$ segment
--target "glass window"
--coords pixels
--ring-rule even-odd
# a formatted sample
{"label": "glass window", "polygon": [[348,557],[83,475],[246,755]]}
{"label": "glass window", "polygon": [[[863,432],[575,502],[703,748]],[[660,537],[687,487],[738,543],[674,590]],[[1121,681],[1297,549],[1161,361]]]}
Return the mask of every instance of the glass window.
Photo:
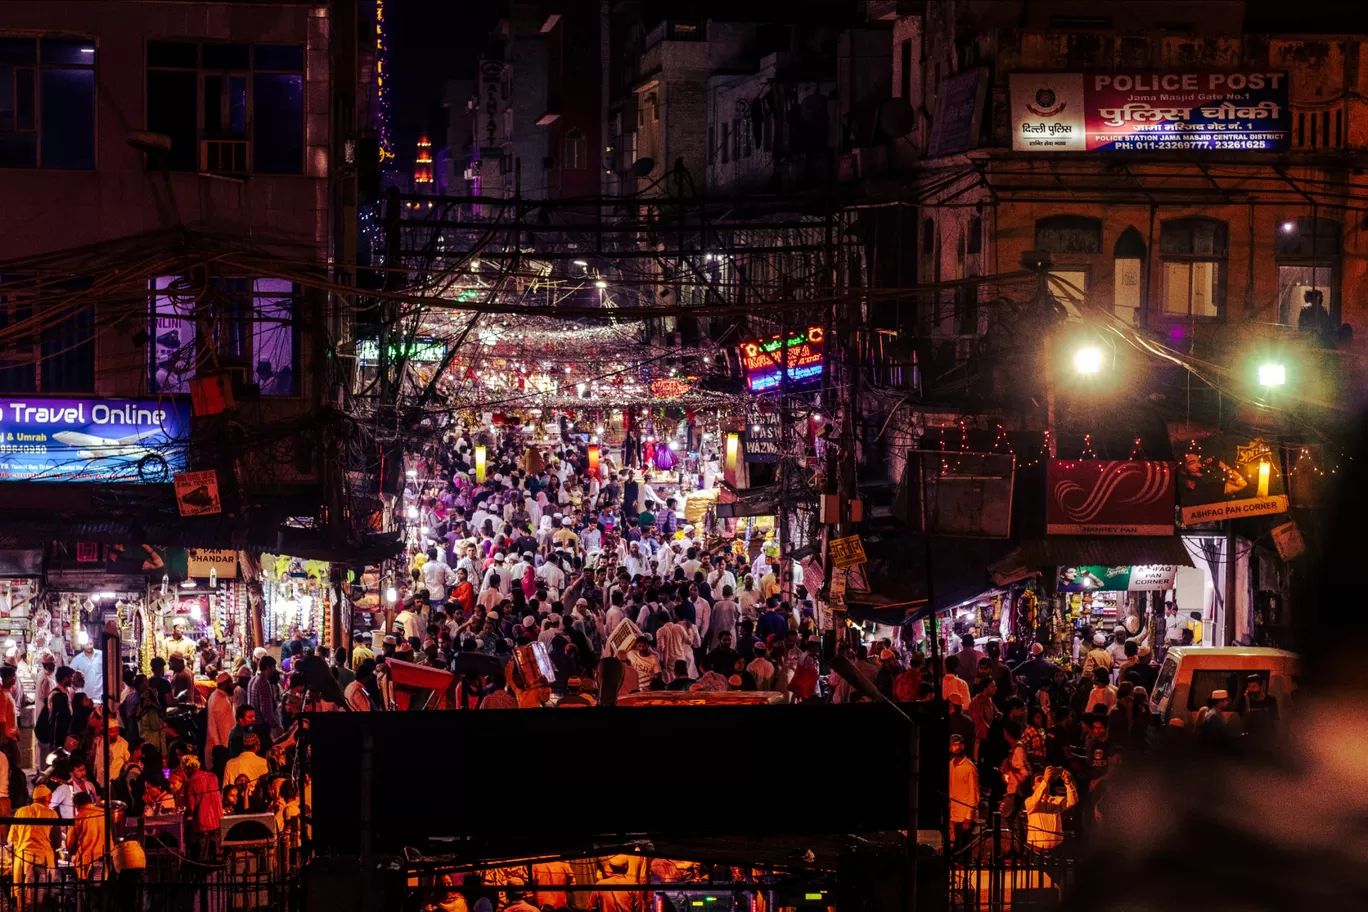
{"label": "glass window", "polygon": [[171,152],[165,157],[171,170],[206,170],[223,173],[303,174],[305,157],[304,50],[302,45],[197,44],[153,41],[147,46],[147,95],[148,129],[171,137]]}
{"label": "glass window", "polygon": [[294,348],[293,322],[295,305],[295,290],[293,284],[284,280],[264,278],[254,280],[255,313],[253,344],[256,382],[260,385],[262,395],[295,395]]}
{"label": "glass window", "polygon": [[257,45],[253,46],[254,66],[256,70],[273,70],[302,73],[304,68],[304,48],[299,45]]}
{"label": "glass window", "polygon": [[1269,670],[1222,670],[1206,669],[1193,671],[1188,697],[1188,710],[1195,711],[1206,705],[1214,691],[1224,689],[1232,701],[1233,709],[1245,691],[1248,678],[1253,675],[1260,680],[1265,694],[1268,690]]}
{"label": "glass window", "polygon": [[245,44],[234,44],[204,43],[201,48],[203,65],[204,69],[229,70],[249,70],[249,46]]}
{"label": "glass window", "polygon": [[86,305],[69,312],[54,323],[43,328],[41,345],[42,359],[40,367],[42,393],[88,393],[94,391],[95,372],[94,367],[94,305]]}
{"label": "glass window", "polygon": [[285,74],[256,74],[254,78],[255,112],[255,133],[253,147],[256,172],[272,174],[301,174],[304,155],[304,93],[302,76]]}
{"label": "glass window", "polygon": [[1317,302],[1328,309],[1334,300],[1337,284],[1337,263],[1326,263],[1311,265],[1280,265],[1278,269],[1279,289],[1278,322],[1287,325],[1297,325],[1303,308],[1314,307]]}
{"label": "glass window", "polygon": [[[1275,235],[1275,252],[1278,263],[1279,289],[1277,320],[1282,324],[1321,328],[1327,323],[1338,324],[1340,310],[1339,293],[1340,279],[1341,225],[1334,220],[1308,217],[1279,221]],[[1312,320],[1311,315],[1318,306],[1326,313]]]}
{"label": "glass window", "polygon": [[0,38],[0,168],[94,169],[95,162],[95,45],[92,39],[62,39]]}
{"label": "glass window", "polygon": [[41,95],[42,99],[40,143],[43,167],[72,170],[89,170],[94,168],[94,71],[90,69],[44,68],[41,72]]}
{"label": "glass window", "polygon": [[1228,254],[1227,227],[1224,222],[1203,218],[1184,218],[1162,222],[1160,236],[1160,252],[1163,259],[1162,314],[1168,317],[1185,317],[1211,320],[1223,317],[1224,300],[1225,260]]}
{"label": "glass window", "polygon": [[[94,304],[71,299],[71,295],[91,287],[90,279],[39,277],[28,275],[6,275],[0,281],[0,328],[13,334],[0,349],[0,393],[86,393],[94,390]],[[34,320],[35,311],[43,316]]]}
{"label": "glass window", "polygon": [[189,391],[189,379],[194,376],[197,354],[195,342],[196,330],[194,315],[196,291],[184,277],[159,277],[152,282],[151,325],[149,344],[150,390],[154,392],[184,393]]}
{"label": "glass window", "polygon": [[[295,391],[295,340],[293,327],[296,293],[295,285],[284,279],[216,278],[204,303],[215,318],[214,343],[222,364],[240,366],[248,369],[248,381],[260,384],[262,395],[293,395]],[[162,277],[152,282],[150,310],[152,333],[149,341],[150,383],[153,392],[188,392],[198,357],[195,314],[197,290],[184,278]]]}
{"label": "glass window", "polygon": [[147,66],[186,68],[192,69],[198,66],[198,45],[191,42],[150,41],[147,50]]}
{"label": "glass window", "polygon": [[1164,314],[1171,316],[1215,318],[1220,316],[1219,302],[1221,294],[1222,263],[1212,261],[1166,261],[1164,265],[1165,290],[1164,295]]}
{"label": "glass window", "polygon": [[171,141],[170,151],[166,155],[166,165],[170,170],[183,171],[196,169],[198,156],[196,147],[198,134],[197,113],[197,74],[193,71],[149,70],[147,78],[148,131],[168,136]]}

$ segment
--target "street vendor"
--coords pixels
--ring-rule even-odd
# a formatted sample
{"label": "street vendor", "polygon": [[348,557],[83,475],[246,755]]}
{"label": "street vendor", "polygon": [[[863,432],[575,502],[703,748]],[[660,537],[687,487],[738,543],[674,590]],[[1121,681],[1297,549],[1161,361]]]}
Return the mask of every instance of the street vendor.
{"label": "street vendor", "polygon": [[186,623],[183,619],[177,618],[172,622],[172,635],[164,640],[162,654],[169,661],[173,657],[179,657],[189,667],[194,667],[194,662],[198,647],[197,642],[185,637]]}

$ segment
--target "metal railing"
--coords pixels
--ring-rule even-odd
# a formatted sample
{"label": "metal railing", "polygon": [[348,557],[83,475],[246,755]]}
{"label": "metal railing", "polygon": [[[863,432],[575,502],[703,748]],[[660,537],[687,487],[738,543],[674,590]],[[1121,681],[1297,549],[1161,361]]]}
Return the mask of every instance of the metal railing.
{"label": "metal railing", "polygon": [[954,851],[949,864],[947,883],[948,907],[955,912],[1013,912],[1017,910],[1051,910],[1060,908],[1074,882],[1075,866],[1067,842],[1055,849],[1041,850],[1023,845],[1018,835],[994,813],[987,825],[968,842]]}

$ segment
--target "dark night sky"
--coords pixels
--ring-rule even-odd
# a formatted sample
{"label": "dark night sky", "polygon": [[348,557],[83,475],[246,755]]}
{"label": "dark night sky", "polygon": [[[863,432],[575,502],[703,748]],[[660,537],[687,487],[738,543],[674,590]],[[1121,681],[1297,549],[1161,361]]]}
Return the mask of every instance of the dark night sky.
{"label": "dark night sky", "polygon": [[401,170],[411,170],[418,134],[426,129],[434,142],[434,152],[445,142],[446,114],[443,108],[445,82],[449,79],[474,77],[477,59],[497,18],[498,0],[389,0],[386,4],[386,23],[389,36],[389,59],[394,79],[391,100],[391,123]]}

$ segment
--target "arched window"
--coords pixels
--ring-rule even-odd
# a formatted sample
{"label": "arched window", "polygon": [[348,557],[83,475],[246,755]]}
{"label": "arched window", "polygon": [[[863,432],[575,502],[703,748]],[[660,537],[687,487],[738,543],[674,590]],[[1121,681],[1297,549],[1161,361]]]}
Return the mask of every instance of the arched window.
{"label": "arched window", "polygon": [[1275,252],[1278,268],[1279,291],[1277,321],[1284,324],[1297,325],[1303,309],[1319,301],[1337,325],[1340,319],[1339,293],[1341,254],[1341,225],[1336,221],[1323,218],[1305,217],[1280,221],[1275,229]]}
{"label": "arched window", "polygon": [[574,128],[566,133],[565,138],[564,168],[577,170],[587,167],[587,143],[583,131],[578,128]]}
{"label": "arched window", "polygon": [[1135,226],[1128,226],[1118,238],[1113,250],[1114,264],[1114,315],[1128,324],[1136,325],[1143,299],[1144,273],[1144,263],[1146,259],[1146,243]]}
{"label": "arched window", "polygon": [[1160,253],[1163,265],[1162,313],[1166,318],[1187,317],[1206,320],[1217,320],[1224,317],[1224,298],[1228,251],[1228,230],[1225,222],[1201,217],[1191,217],[1164,221],[1161,225],[1160,240]]}

